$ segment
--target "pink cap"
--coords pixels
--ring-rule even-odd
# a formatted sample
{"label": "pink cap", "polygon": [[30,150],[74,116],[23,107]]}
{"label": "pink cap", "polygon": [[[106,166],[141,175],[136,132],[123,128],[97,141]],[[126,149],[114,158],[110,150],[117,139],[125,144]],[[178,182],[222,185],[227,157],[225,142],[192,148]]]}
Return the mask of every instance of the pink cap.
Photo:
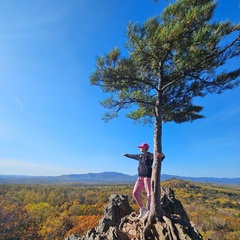
{"label": "pink cap", "polygon": [[149,145],[146,143],[143,143],[137,147],[140,148],[144,148],[148,150],[149,149]]}

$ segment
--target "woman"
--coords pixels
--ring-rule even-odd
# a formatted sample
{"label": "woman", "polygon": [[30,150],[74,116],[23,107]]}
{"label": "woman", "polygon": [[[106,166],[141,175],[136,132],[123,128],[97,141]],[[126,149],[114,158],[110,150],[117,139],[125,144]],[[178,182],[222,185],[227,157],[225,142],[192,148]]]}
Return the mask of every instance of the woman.
{"label": "woman", "polygon": [[[138,217],[141,218],[145,216],[149,213],[151,200],[151,177],[152,173],[153,155],[152,153],[148,152],[149,146],[147,143],[143,143],[137,147],[141,150],[141,154],[124,154],[122,155],[139,161],[138,172],[138,177],[136,182],[134,186],[133,193],[132,193],[140,209],[140,213]],[[147,202],[148,200],[147,208],[144,207],[140,196],[143,188],[144,186],[147,196]],[[157,157],[162,159],[162,161],[165,157],[163,153],[159,153],[158,152]]]}

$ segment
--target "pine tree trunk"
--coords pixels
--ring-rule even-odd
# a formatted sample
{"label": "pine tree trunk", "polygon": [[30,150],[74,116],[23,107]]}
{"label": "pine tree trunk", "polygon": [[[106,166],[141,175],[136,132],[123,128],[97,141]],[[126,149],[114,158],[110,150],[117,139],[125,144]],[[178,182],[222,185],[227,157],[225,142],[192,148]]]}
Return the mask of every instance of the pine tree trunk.
{"label": "pine tree trunk", "polygon": [[157,155],[158,152],[162,152],[162,118],[160,102],[161,96],[158,96],[158,100],[156,104],[155,113],[156,114],[154,130],[154,158],[152,171],[151,186],[151,203],[149,216],[148,220],[150,223],[154,223],[161,220],[162,218],[162,209],[160,203],[161,190],[160,185],[161,162],[161,159],[158,158]]}

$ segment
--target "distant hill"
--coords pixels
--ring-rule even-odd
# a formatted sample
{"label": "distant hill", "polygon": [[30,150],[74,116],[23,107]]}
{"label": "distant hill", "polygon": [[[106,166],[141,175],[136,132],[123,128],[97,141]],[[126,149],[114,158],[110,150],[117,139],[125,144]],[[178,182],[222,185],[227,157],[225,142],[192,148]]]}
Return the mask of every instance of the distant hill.
{"label": "distant hill", "polygon": [[[100,173],[75,174],[56,176],[35,176],[13,175],[0,175],[0,183],[7,183],[30,184],[51,184],[70,183],[93,184],[125,184],[127,183],[132,184],[137,180],[137,175],[132,176],[130,175],[114,172],[104,172]],[[185,177],[174,175],[161,174],[161,180],[164,181],[173,178],[175,178],[183,180],[187,180],[197,182],[209,183],[228,184],[240,184],[240,178],[224,178],[202,177]]]}
{"label": "distant hill", "polygon": [[187,180],[196,182],[209,183],[227,184],[240,184],[240,178],[223,178],[205,177],[186,177],[174,175],[170,175],[162,174],[161,177],[162,181],[167,180],[173,178],[175,178],[183,180]]}

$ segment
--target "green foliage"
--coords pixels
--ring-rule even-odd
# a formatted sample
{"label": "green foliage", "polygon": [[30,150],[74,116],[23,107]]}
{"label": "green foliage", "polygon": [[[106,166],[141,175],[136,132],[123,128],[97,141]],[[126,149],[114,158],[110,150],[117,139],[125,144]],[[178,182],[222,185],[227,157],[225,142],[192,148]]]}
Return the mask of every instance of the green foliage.
{"label": "green foliage", "polygon": [[[178,0],[177,2],[168,6],[161,15],[147,20],[142,26],[137,23],[129,23],[127,31],[127,41],[126,46],[129,56],[122,56],[120,49],[116,47],[104,56],[98,58],[96,71],[92,75],[90,80],[92,85],[98,86],[105,92],[110,94],[109,98],[102,102],[103,107],[110,109],[103,117],[107,121],[118,116],[118,112],[122,109],[131,108],[127,116],[133,120],[145,123],[152,123],[153,118],[158,117],[156,109],[161,109],[161,115],[164,122],[173,121],[177,123],[195,120],[204,117],[200,114],[202,107],[193,104],[193,97],[203,97],[209,93],[220,93],[227,89],[231,89],[239,85],[240,68],[225,72],[223,67],[229,59],[239,56],[239,34],[240,24],[235,25],[228,22],[214,22],[212,18],[217,4],[212,0]],[[225,40],[231,35],[232,42]]]}

